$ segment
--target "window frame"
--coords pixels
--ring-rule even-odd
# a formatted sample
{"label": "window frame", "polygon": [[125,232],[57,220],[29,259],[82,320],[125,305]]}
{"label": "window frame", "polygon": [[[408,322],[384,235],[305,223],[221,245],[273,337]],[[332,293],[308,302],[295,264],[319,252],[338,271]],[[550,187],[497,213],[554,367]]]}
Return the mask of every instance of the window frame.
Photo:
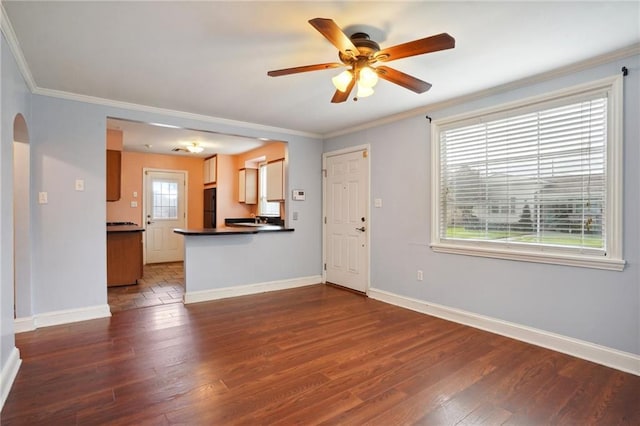
{"label": "window frame", "polygon": [[[258,212],[258,216],[267,217],[280,217],[280,212],[281,208],[280,203],[276,201],[274,202],[267,201],[266,191],[267,192],[266,186],[268,183],[266,175],[267,175],[267,169],[268,161],[263,161],[258,163],[258,206],[257,210]],[[269,207],[270,205],[274,210],[274,212],[265,212],[264,209]],[[275,211],[277,205],[277,214]]]}
{"label": "window frame", "polygon": [[[454,116],[434,120],[431,127],[431,247],[434,252],[485,257],[620,271],[624,270],[625,262],[622,256],[623,200],[623,81],[622,74],[537,96],[488,108],[477,110]],[[441,237],[441,208],[440,132],[444,130],[468,125],[474,121],[490,121],[511,115],[549,108],[568,103],[574,98],[598,91],[608,92],[607,110],[606,183],[605,212],[605,255],[597,255],[581,252],[580,248],[555,247],[548,245],[530,245],[525,243],[513,244],[488,241],[469,241],[448,239]]]}

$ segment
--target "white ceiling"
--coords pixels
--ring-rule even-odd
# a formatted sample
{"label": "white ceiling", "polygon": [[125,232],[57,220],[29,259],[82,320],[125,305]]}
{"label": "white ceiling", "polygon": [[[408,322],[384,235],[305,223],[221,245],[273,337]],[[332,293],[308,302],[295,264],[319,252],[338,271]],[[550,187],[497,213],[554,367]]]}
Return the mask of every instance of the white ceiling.
{"label": "white ceiling", "polygon": [[[640,43],[640,1],[615,2],[401,2],[325,1],[269,2],[184,2],[2,1],[36,88],[40,91],[59,91],[322,135],[335,133],[378,119],[508,83]],[[268,70],[337,61],[337,50],[306,21],[316,17],[331,18],[348,33],[363,27],[383,48],[447,31],[457,41],[454,49],[394,61],[386,64],[433,84],[433,89],[420,95],[382,80],[373,97],[331,105],[330,101],[334,91],[330,78],[340,70],[325,70],[273,78],[266,75]]]}
{"label": "white ceiling", "polygon": [[[108,117],[107,122],[107,128],[123,131],[123,149],[127,151],[173,155],[179,155],[205,158],[217,154],[233,155],[246,152],[270,142],[266,139],[251,138],[233,135],[190,129],[178,128],[161,123],[145,123]],[[184,148],[194,144],[204,149],[201,153],[192,153],[181,150],[175,151],[175,148]]]}

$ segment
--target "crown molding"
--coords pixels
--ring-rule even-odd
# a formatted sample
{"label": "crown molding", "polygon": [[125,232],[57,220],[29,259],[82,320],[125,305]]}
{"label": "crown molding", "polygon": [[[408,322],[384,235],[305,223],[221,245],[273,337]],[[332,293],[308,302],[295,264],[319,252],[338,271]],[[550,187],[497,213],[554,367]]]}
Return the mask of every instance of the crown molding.
{"label": "crown molding", "polygon": [[296,130],[276,127],[247,122],[228,119],[162,108],[120,101],[57,90],[36,87],[32,92],[37,95],[45,96],[75,101],[105,106],[150,113],[172,117],[194,120],[216,124],[240,127],[255,130],[262,132],[274,132],[317,139],[322,139],[322,135],[314,133],[298,131]]}
{"label": "crown molding", "polygon": [[353,133],[424,114],[444,109],[521,88],[550,80],[629,57],[640,54],[640,43],[635,43],[629,46],[575,63],[535,75],[476,92],[427,105],[382,118],[375,121],[324,134],[325,139]]}
{"label": "crown molding", "polygon": [[5,37],[15,59],[18,67],[27,85],[31,92],[37,87],[23,54],[16,35],[3,5],[0,2],[0,28]]}

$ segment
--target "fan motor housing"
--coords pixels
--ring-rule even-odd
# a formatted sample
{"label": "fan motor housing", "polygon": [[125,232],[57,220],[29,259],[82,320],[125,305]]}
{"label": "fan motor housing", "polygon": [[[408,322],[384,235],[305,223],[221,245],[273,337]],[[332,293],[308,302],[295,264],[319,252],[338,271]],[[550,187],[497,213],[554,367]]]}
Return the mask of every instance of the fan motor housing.
{"label": "fan motor housing", "polygon": [[370,39],[369,35],[362,32],[358,32],[351,35],[350,39],[355,46],[358,50],[359,54],[355,56],[348,56],[339,51],[339,57],[342,62],[346,64],[350,64],[356,61],[354,59],[370,58],[381,49],[378,43]]}

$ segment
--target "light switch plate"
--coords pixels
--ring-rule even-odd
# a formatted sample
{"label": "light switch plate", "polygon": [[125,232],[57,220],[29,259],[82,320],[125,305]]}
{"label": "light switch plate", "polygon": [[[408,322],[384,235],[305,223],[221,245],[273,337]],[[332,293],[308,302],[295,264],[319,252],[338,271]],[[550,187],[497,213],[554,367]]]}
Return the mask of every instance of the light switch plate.
{"label": "light switch plate", "polygon": [[84,191],[84,180],[82,179],[76,179],[75,182],[75,190],[78,191]]}
{"label": "light switch plate", "polygon": [[380,198],[375,198],[374,201],[374,207],[377,208],[381,208],[382,206],[382,199]]}
{"label": "light switch plate", "polygon": [[133,208],[137,208],[138,206],[138,205],[137,201],[131,201],[130,205],[132,209]]}

